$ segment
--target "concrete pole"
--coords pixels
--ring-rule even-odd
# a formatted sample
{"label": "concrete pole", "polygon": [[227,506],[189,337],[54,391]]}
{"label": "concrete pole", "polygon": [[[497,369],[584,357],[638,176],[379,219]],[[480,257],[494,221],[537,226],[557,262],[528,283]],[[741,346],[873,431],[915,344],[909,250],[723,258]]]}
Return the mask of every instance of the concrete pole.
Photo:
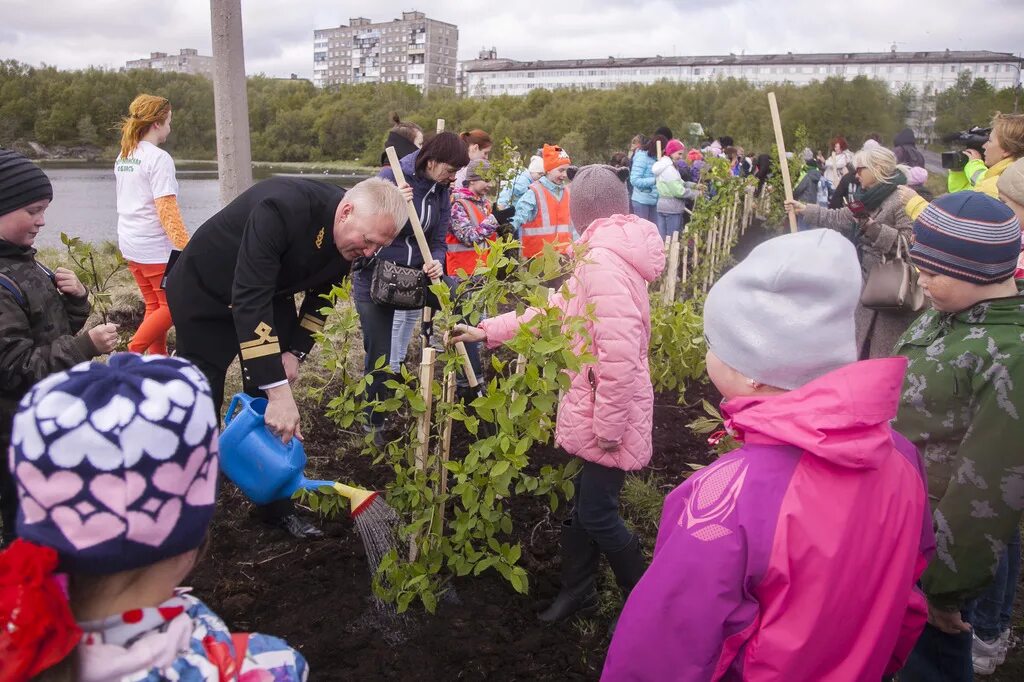
{"label": "concrete pole", "polygon": [[212,36],[214,65],[213,74],[219,179],[221,204],[225,205],[253,184],[248,107],[246,85],[240,0],[211,0]]}

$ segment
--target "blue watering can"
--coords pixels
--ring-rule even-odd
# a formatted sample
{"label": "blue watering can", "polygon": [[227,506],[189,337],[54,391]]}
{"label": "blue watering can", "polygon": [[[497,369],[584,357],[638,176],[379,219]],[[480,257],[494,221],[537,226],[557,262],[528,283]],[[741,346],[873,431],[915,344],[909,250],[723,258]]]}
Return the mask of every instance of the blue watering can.
{"label": "blue watering can", "polygon": [[240,393],[233,396],[225,416],[225,427],[220,437],[220,463],[225,474],[256,504],[266,504],[276,500],[289,499],[298,489],[315,490],[324,486],[333,488],[351,501],[354,509],[376,493],[355,488],[331,481],[306,479],[303,473],[306,457],[301,441],[294,437],[286,445],[266,427],[264,418],[268,400]]}

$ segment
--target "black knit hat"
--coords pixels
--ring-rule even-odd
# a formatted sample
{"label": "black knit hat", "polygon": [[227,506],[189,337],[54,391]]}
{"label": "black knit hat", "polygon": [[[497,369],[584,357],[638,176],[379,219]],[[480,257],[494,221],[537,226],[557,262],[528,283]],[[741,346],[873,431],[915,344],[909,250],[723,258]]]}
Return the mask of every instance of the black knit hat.
{"label": "black knit hat", "polygon": [[48,177],[38,166],[17,152],[0,149],[0,217],[43,199],[53,200],[52,186]]}

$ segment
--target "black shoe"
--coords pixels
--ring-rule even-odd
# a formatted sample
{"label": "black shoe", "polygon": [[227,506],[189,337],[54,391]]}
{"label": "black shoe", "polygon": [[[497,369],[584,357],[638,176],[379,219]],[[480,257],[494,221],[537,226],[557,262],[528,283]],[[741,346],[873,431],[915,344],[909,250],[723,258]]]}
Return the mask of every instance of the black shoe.
{"label": "black shoe", "polygon": [[271,524],[287,532],[293,537],[299,539],[314,539],[323,538],[324,532],[295,513],[291,513],[274,519]]}
{"label": "black shoe", "polygon": [[618,583],[626,598],[645,573],[647,567],[646,560],[643,555],[640,546],[639,538],[634,535],[626,547],[616,552],[607,554],[608,561]]}
{"label": "black shoe", "polygon": [[383,425],[364,425],[363,429],[365,434],[372,434],[372,440],[375,447],[379,449],[385,448],[387,444],[387,441],[383,433],[384,427]]}
{"label": "black shoe", "polygon": [[561,572],[561,590],[551,605],[537,616],[544,623],[554,623],[562,621],[574,615],[588,616],[596,612],[599,604],[596,581],[600,551],[585,530],[574,525],[569,520],[562,523],[561,544],[562,565]]}
{"label": "black shoe", "polygon": [[[616,552],[607,554],[608,561],[616,578],[616,581],[622,590],[624,599],[628,598],[632,590],[642,577],[646,569],[646,560],[643,555],[640,546],[639,538],[634,535],[626,547]],[[608,635],[610,639],[615,632],[621,612],[614,616],[610,624]]]}

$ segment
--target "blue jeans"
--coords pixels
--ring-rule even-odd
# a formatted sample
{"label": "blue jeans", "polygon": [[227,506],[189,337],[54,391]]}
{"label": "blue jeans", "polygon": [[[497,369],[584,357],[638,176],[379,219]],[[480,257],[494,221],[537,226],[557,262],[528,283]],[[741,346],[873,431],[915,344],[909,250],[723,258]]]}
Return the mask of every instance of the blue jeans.
{"label": "blue jeans", "polygon": [[632,213],[637,216],[656,224],[657,218],[656,204],[644,204],[631,200]]}
{"label": "blue jeans", "polygon": [[1019,528],[1009,543],[997,567],[993,582],[983,594],[968,607],[968,618],[979,638],[988,641],[995,639],[1004,631],[1010,628],[1013,606],[1015,600],[1021,567],[1021,538]]}
{"label": "blue jeans", "polygon": [[682,224],[683,213],[675,214],[667,214],[658,212],[656,215],[657,220],[656,222],[659,233],[663,240],[680,231]]}
{"label": "blue jeans", "polygon": [[900,682],[971,682],[974,678],[972,658],[972,632],[949,635],[927,624],[899,675]]}
{"label": "blue jeans", "polygon": [[572,520],[573,525],[585,529],[595,543],[607,554],[615,553],[627,546],[633,537],[619,514],[619,497],[625,478],[625,471],[615,468],[607,467],[588,461],[584,461],[582,470],[575,480],[575,493]]}
{"label": "blue jeans", "polygon": [[396,310],[393,315],[391,345],[389,361],[389,366],[393,372],[399,373],[403,362],[405,361],[410,343],[419,328],[419,324],[422,318],[422,310]]}

